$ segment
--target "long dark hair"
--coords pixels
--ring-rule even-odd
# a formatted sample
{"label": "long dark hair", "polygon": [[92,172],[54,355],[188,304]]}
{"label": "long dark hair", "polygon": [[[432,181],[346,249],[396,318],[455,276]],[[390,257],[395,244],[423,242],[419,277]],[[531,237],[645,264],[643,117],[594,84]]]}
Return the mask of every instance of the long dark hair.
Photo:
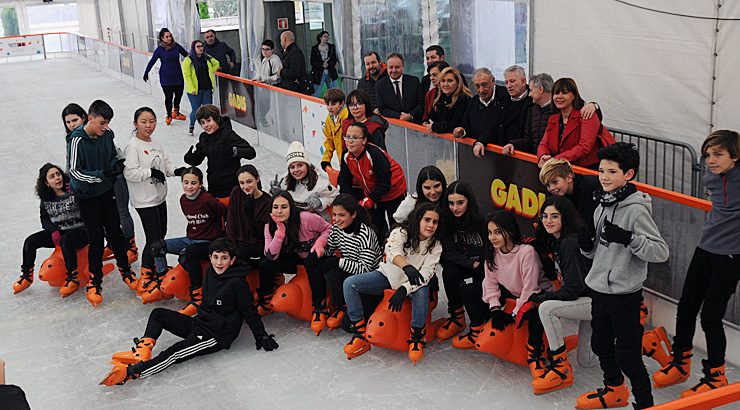
{"label": "long dark hair", "polygon": [[377,233],[377,231],[366,208],[360,206],[358,201],[352,194],[344,193],[340,193],[332,202],[331,206],[341,206],[348,212],[355,215],[353,223],[353,233],[355,234],[359,233],[362,224],[364,224]]}
{"label": "long dark hair", "polygon": [[[348,94],[346,100],[346,104],[349,111],[349,105],[351,105],[352,100],[356,100],[360,104],[365,104],[365,115],[368,119],[373,113],[374,108],[371,100],[366,91],[359,89],[355,89]],[[348,113],[348,117],[354,119],[354,118],[350,110]]]}
{"label": "long dark hair", "polygon": [[83,123],[87,122],[87,112],[79,105],[75,103],[69,103],[63,110],[61,115],[63,122],[65,133],[73,131],[68,129],[64,118],[68,115],[76,115],[80,117],[83,121]]}
{"label": "long dark hair", "polygon": [[[454,181],[448,187],[440,203],[441,212],[446,226],[451,227],[455,226],[464,230],[473,230],[475,224],[480,222],[481,215],[480,206],[474,193],[473,189],[470,184],[464,181]],[[448,201],[451,194],[458,194],[464,196],[468,202],[467,209],[464,215],[459,218],[454,215],[450,209]]]}
{"label": "long dark hair", "polygon": [[[299,243],[299,232],[301,221],[300,216],[301,210],[296,206],[291,194],[287,191],[283,190],[277,193],[272,199],[270,205],[270,213],[274,203],[277,198],[283,198],[288,201],[290,213],[288,218],[285,223],[286,231],[286,237],[282,247],[282,252],[292,252]],[[269,220],[269,231],[272,236],[278,227],[272,217]]]}
{"label": "long dark hair", "polygon": [[401,229],[405,230],[407,238],[403,246],[405,250],[412,252],[420,252],[419,246],[421,242],[419,238],[420,232],[420,223],[426,213],[430,211],[437,213],[440,216],[437,229],[427,245],[427,249],[422,252],[429,253],[436,245],[441,237],[442,219],[437,205],[430,202],[425,203],[417,204],[409,218],[401,225]]}
{"label": "long dark hair", "polygon": [[[521,244],[522,241],[521,232],[513,213],[506,211],[497,211],[488,216],[486,223],[486,227],[491,223],[493,223],[501,230],[506,241],[511,241],[515,246]],[[495,269],[495,255],[496,251],[490,241],[491,240],[487,240],[484,249],[486,263],[489,270]]]}
{"label": "long dark hair", "polygon": [[237,177],[243,173],[248,173],[259,181],[257,183],[257,187],[261,192],[262,190],[262,186],[260,177],[258,171],[254,165],[250,164],[247,164],[242,166],[237,170],[236,175]]}
{"label": "long dark hair", "polygon": [[554,195],[547,198],[543,203],[540,209],[540,215],[544,213],[545,209],[549,206],[554,206],[560,214],[562,224],[562,228],[560,232],[560,240],[556,239],[553,235],[547,232],[542,222],[538,223],[535,233],[536,242],[539,249],[548,252],[557,252],[559,248],[559,244],[566,236],[571,235],[576,236],[585,230],[585,226],[578,213],[574,205],[567,197]]}
{"label": "long dark hair", "polygon": [[[318,174],[313,164],[305,162],[307,166],[307,174],[305,177],[307,181],[306,185],[309,191],[314,189],[318,180]],[[289,171],[283,180],[286,182],[288,192],[289,191],[294,191],[298,182],[291,174]]]}
{"label": "long dark hair", "polygon": [[53,189],[49,185],[48,187],[46,177],[50,169],[55,168],[59,170],[63,179],[63,190],[69,182],[69,177],[61,167],[50,163],[46,163],[40,168],[35,188],[37,196],[43,201],[51,201],[55,199],[56,195]]}
{"label": "long dark hair", "polygon": [[417,203],[430,202],[423,194],[423,184],[428,180],[437,181],[441,182],[442,188],[442,195],[440,198],[444,197],[447,188],[447,184],[445,176],[439,168],[435,166],[426,166],[420,170],[417,178],[416,185]]}

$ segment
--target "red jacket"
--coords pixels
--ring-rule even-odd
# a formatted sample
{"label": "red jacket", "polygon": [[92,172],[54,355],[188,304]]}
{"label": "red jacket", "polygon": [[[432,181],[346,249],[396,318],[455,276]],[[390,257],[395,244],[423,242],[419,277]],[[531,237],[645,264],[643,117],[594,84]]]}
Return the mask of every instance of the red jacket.
{"label": "red jacket", "polygon": [[351,192],[353,186],[359,186],[363,191],[365,195],[377,203],[390,201],[406,195],[406,180],[401,166],[383,150],[372,144],[367,144],[365,148],[360,155],[356,157],[347,150],[343,154],[338,183],[340,187],[340,192],[347,193]]}
{"label": "red jacket", "polygon": [[573,109],[565,126],[561,139],[558,138],[559,129],[560,113],[550,116],[546,130],[537,150],[537,156],[550,155],[555,158],[562,158],[568,160],[571,164],[586,167],[592,166],[598,162],[597,153],[598,149],[597,138],[601,124],[596,114],[586,121],[581,118],[580,109]]}

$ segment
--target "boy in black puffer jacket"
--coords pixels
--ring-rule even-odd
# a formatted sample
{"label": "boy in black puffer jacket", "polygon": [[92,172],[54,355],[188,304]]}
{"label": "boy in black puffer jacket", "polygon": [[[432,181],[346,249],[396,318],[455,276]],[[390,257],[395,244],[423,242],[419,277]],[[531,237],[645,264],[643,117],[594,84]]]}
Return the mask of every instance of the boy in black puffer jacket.
{"label": "boy in black puffer jacket", "polygon": [[229,118],[221,116],[218,107],[209,104],[201,106],[196,113],[196,118],[204,130],[194,148],[192,145],[184,157],[184,161],[191,166],[199,166],[206,158],[208,159],[207,180],[209,193],[218,198],[228,198],[231,191],[238,183],[236,174],[241,165],[241,158],[250,160],[255,158],[256,152],[250,144],[233,131]]}
{"label": "boy in black puffer jacket", "polygon": [[[226,239],[221,238],[213,241],[209,248],[211,265],[207,270],[203,283],[203,301],[198,310],[198,315],[193,318],[168,309],[157,308],[152,311],[142,339],[134,339],[136,346],[132,351],[113,354],[113,368],[101,383],[108,386],[122,384],[131,379],[150,376],[161,371],[175,363],[180,363],[195,357],[229,348],[240,332],[242,321],[246,321],[255,338],[256,348],[271,351],[279,347],[273,335],[268,335],[254,304],[251,291],[246,281],[248,269],[245,264],[236,262],[234,245]],[[152,349],[164,329],[184,339],[168,348],[150,360]]]}

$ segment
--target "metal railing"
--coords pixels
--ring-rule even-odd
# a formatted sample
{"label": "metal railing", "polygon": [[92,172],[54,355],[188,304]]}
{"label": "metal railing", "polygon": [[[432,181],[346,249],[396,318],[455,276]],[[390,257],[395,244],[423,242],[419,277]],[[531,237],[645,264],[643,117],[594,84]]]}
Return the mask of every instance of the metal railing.
{"label": "metal railing", "polygon": [[704,198],[701,177],[702,168],[697,152],[693,147],[685,143],[618,129],[609,128],[617,141],[634,143],[640,153],[640,164],[637,175],[637,180],[651,185],[700,198]]}

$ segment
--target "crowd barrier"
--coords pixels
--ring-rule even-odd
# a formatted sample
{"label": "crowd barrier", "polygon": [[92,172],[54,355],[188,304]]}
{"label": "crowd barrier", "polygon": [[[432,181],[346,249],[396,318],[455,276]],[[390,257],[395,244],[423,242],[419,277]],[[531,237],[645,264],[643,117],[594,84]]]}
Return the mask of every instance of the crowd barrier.
{"label": "crowd barrier", "polygon": [[[547,192],[539,182],[535,156],[518,152],[512,157],[502,155],[500,146],[488,145],[487,154],[481,160],[472,156],[471,139],[455,139],[450,135],[428,134],[422,126],[391,119],[385,138],[389,154],[402,165],[409,187],[414,187],[417,174],[422,167],[432,164],[439,167],[450,182],[459,179],[466,180],[474,186],[481,205],[487,210],[507,209],[517,214],[526,233],[531,233],[532,222]],[[257,131],[258,143],[270,149],[270,139],[260,140],[260,135],[284,143],[276,152],[282,156],[282,147],[293,141],[301,141],[315,159],[323,154],[323,125],[327,112],[322,100],[233,76],[219,73],[214,102],[220,105],[223,114],[243,125]],[[638,182],[637,187],[653,196],[653,215],[662,234],[670,247],[670,258],[666,263],[650,265],[646,286],[649,292],[673,303],[679,298],[685,275],[711,204],[707,201],[689,195]],[[42,52],[26,50],[27,54],[7,56],[5,60],[49,58],[75,56],[146,93],[159,92],[157,64],[149,75],[150,81],[145,83],[141,78],[149,58],[149,53],[97,39],[70,33],[47,33],[39,35],[19,36],[13,38],[41,42]],[[735,296],[730,302],[725,318],[726,323],[736,329],[740,328],[740,297]],[[675,164],[687,158],[686,153],[681,160],[670,158],[670,153],[662,163]],[[579,173],[595,173],[589,170],[576,168]],[[622,138],[630,138],[628,132]]]}

